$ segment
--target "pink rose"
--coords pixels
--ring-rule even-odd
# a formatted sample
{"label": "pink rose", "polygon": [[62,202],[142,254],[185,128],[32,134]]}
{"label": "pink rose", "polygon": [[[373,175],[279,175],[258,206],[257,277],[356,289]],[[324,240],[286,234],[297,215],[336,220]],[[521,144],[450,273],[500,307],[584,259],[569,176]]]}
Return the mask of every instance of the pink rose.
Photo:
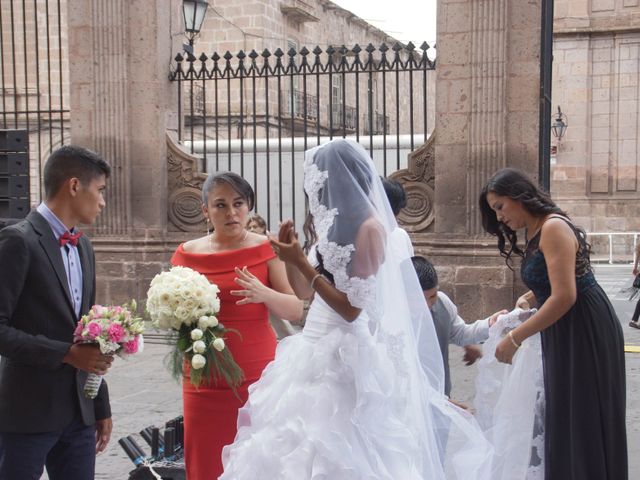
{"label": "pink rose", "polygon": [[108,310],[107,308],[102,306],[103,305],[94,305],[92,308],[94,315],[95,318],[99,318],[103,316]]}
{"label": "pink rose", "polygon": [[121,342],[125,335],[125,330],[120,324],[114,323],[108,327],[108,333],[110,341],[117,343]]}
{"label": "pink rose", "polygon": [[100,324],[92,321],[87,326],[88,335],[91,340],[95,339],[97,337],[102,333],[102,328]]}
{"label": "pink rose", "polygon": [[81,338],[83,332],[84,326],[83,322],[81,321],[79,321],[73,334],[75,339]]}
{"label": "pink rose", "polygon": [[123,344],[123,346],[125,353],[129,354],[133,354],[137,353],[139,346],[139,336],[136,335],[133,339]]}

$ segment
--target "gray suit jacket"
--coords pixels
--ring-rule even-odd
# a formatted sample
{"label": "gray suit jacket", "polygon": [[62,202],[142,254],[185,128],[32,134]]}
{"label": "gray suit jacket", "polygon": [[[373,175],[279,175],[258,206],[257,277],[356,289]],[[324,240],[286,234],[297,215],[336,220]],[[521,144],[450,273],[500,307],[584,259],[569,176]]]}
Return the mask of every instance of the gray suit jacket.
{"label": "gray suit jacket", "polygon": [[[53,431],[65,428],[78,414],[86,425],[111,416],[107,387],[104,381],[95,400],[86,399],[82,390],[87,374],[61,362],[72,343],[77,320],[73,307],[59,245],[48,223],[39,213],[32,211],[25,220],[0,230],[0,432],[32,433]],[[83,235],[78,245],[83,274],[83,295],[81,314],[86,314],[95,301],[95,261],[90,241]]]}

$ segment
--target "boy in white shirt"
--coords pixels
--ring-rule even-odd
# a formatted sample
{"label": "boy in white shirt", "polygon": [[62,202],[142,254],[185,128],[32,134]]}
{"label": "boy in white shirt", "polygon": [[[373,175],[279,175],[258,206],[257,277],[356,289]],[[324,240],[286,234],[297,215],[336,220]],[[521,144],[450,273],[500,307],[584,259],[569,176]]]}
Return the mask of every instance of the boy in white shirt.
{"label": "boy in white shirt", "polygon": [[485,319],[468,324],[459,316],[456,305],[450,300],[448,296],[438,289],[438,279],[436,271],[432,263],[423,257],[414,255],[411,259],[416,272],[428,306],[431,312],[443,360],[445,375],[445,394],[449,396],[451,389],[449,362],[449,344],[455,344],[466,348],[464,359],[467,365],[471,365],[482,355],[480,349],[475,344],[485,341],[489,335],[489,327],[493,325],[499,315],[507,312],[502,310]]}

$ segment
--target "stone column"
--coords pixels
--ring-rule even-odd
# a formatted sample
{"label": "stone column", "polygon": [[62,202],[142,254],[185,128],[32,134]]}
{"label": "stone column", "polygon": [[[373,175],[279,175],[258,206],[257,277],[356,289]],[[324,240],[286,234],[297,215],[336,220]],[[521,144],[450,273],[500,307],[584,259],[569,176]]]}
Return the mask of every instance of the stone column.
{"label": "stone column", "polygon": [[88,230],[94,241],[98,264],[98,300],[105,303],[144,298],[149,279],[167,262],[175,241],[166,237],[166,197],[167,193],[166,132],[178,118],[173,112],[177,107],[175,89],[168,79],[170,61],[180,45],[182,25],[179,0],[69,0],[68,5],[72,143],[91,148],[108,160],[113,168],[106,195],[107,206],[94,228]]}
{"label": "stone column", "polygon": [[498,254],[495,240],[483,234],[477,205],[480,189],[493,172],[504,166],[516,166],[535,176],[537,172],[541,1],[499,0],[438,0],[438,25],[435,141],[434,215],[433,233],[413,234],[417,250],[432,258],[440,273],[441,286],[455,298],[463,313],[479,317],[512,305],[518,289],[518,275],[507,268]]}

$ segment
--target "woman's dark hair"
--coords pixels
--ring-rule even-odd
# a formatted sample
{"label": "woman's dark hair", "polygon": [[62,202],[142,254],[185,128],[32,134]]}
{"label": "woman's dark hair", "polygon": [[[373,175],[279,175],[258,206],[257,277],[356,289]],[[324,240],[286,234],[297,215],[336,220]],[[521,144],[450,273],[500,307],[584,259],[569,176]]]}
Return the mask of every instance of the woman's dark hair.
{"label": "woman's dark hair", "polygon": [[511,256],[515,255],[523,257],[524,253],[517,245],[517,235],[515,231],[497,220],[496,214],[492,209],[487,200],[487,194],[491,192],[497,195],[507,197],[513,200],[519,201],[527,212],[536,217],[541,217],[551,214],[557,214],[567,217],[569,216],[557,206],[547,193],[534,184],[524,172],[513,168],[505,168],[500,170],[492,176],[484,187],[479,198],[479,204],[483,227],[486,232],[498,238],[498,247],[509,268],[512,268]]}
{"label": "woman's dark hair", "polygon": [[[313,216],[310,211],[307,212],[303,226],[303,232],[305,236],[305,241],[303,247],[303,251],[308,254],[312,246],[317,242],[318,238],[314,225]],[[316,249],[316,259],[318,263],[316,267],[316,271],[322,274],[333,284],[335,283],[333,275],[329,271],[325,269],[322,256]],[[307,196],[305,192],[305,199]]]}
{"label": "woman's dark hair", "polygon": [[[318,192],[318,200],[324,206],[331,208],[334,195],[341,195],[343,203],[353,206],[348,211],[344,211],[336,217],[329,231],[329,235],[333,235],[332,240],[341,245],[345,245],[352,240],[364,221],[371,215],[369,205],[362,205],[361,198],[368,195],[371,190],[374,179],[371,169],[363,157],[367,153],[353,141],[342,139],[336,139],[314,153],[314,163],[320,171],[327,172],[327,179],[324,185]],[[318,239],[312,214],[308,212],[303,228],[306,239],[303,249],[308,252]],[[316,249],[316,256],[318,263],[316,270],[327,278],[333,283],[334,279],[330,272],[325,269],[322,255]]]}
{"label": "woman's dark hair", "polygon": [[215,174],[208,176],[203,185],[202,190],[202,200],[204,205],[207,205],[208,201],[208,197],[214,187],[221,184],[227,184],[233,188],[247,203],[249,210],[253,210],[255,203],[255,196],[254,191],[250,184],[243,178],[239,175],[233,172],[220,172]]}
{"label": "woman's dark hair", "polygon": [[96,153],[85,148],[71,145],[67,145],[59,148],[50,155],[45,164],[43,175],[43,180],[46,198],[51,199],[59,192],[65,181],[73,177],[78,178],[81,184],[85,187],[89,185],[91,181],[98,178],[103,175],[107,178],[110,176],[111,170],[109,164]]}
{"label": "woman's dark hair", "polygon": [[381,177],[381,179],[386,195],[388,199],[394,216],[397,216],[402,209],[406,207],[407,203],[407,199],[405,190],[402,184],[396,180]]}

